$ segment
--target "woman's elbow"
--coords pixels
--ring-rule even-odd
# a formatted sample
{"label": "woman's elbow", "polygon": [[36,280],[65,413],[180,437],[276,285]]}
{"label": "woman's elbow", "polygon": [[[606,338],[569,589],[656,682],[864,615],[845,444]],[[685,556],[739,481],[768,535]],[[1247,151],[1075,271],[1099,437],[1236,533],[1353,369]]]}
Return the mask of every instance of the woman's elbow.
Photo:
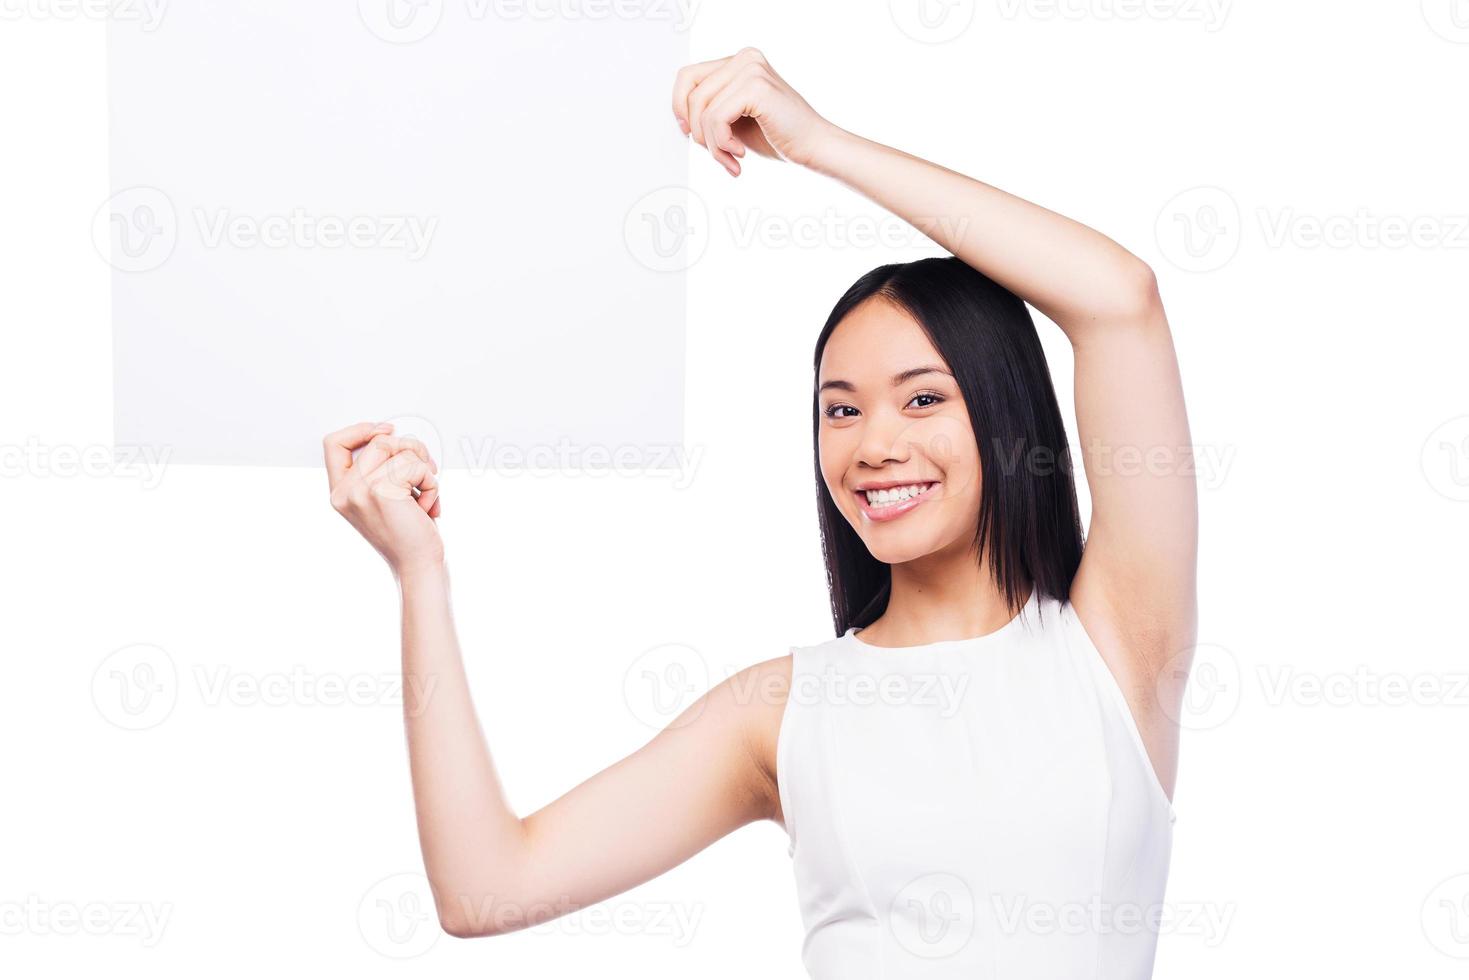
{"label": "woman's elbow", "polygon": [[1162,303],[1157,276],[1152,267],[1133,255],[1120,276],[1120,287],[1117,299],[1120,317],[1130,322],[1141,323],[1162,322]]}
{"label": "woman's elbow", "polygon": [[443,932],[455,938],[466,939],[495,936],[514,931],[522,926],[512,912],[516,905],[502,897],[452,890],[434,887],[435,903],[439,925]]}
{"label": "woman's elbow", "polygon": [[443,932],[454,938],[463,939],[483,938],[505,934],[516,930],[519,926],[498,921],[494,915],[478,915],[459,910],[440,909],[438,915],[439,925]]}

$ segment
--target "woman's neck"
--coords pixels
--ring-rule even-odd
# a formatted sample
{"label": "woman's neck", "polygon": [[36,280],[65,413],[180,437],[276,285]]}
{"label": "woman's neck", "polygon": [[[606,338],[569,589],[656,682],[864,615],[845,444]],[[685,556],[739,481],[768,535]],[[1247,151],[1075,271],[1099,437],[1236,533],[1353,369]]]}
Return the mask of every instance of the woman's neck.
{"label": "woman's neck", "polygon": [[917,646],[937,641],[972,638],[996,631],[1015,618],[994,580],[990,566],[971,549],[957,549],[954,554],[934,553],[912,561],[891,566],[891,588],[886,610],[875,622],[861,630],[862,639],[872,645],[894,647]]}

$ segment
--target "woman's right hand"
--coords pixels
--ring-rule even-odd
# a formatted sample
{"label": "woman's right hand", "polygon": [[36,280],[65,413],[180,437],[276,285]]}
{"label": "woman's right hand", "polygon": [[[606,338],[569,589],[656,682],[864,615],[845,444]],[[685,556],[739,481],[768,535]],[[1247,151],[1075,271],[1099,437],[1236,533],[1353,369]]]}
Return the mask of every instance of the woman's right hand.
{"label": "woman's right hand", "polygon": [[673,94],[673,110],[683,132],[705,149],[735,177],[741,172],[739,160],[749,148],[758,154],[810,167],[821,145],[837,129],[819,114],[773,68],[759,50],[747,47],[732,56],[686,66],[677,73]]}
{"label": "woman's right hand", "polygon": [[[435,523],[440,511],[437,465],[422,442],[412,438],[391,436],[392,424],[363,422],[330,434],[324,438],[324,456],[329,479],[332,506],[350,522],[386,560],[397,576],[416,568],[437,566],[443,562],[443,544]],[[353,450],[361,450],[354,460]]]}

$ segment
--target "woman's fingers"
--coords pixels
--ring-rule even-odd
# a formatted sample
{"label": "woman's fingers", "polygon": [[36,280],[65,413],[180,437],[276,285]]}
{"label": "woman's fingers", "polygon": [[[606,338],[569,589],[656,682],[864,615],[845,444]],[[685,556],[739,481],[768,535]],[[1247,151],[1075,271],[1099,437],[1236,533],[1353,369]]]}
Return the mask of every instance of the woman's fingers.
{"label": "woman's fingers", "polygon": [[405,436],[394,436],[386,434],[377,434],[361,451],[351,466],[365,474],[371,473],[398,452],[408,450],[415,452],[436,471],[437,467],[430,455],[426,446],[418,439]]}
{"label": "woman's fingers", "polygon": [[323,441],[325,463],[328,473],[330,487],[334,488],[352,465],[352,452],[367,443],[374,435],[391,428],[384,429],[383,423],[361,422],[327,435]]}
{"label": "woman's fingers", "polygon": [[429,463],[413,449],[405,449],[396,453],[366,476],[367,483],[374,494],[385,499],[397,500],[413,498],[415,488],[421,493],[433,491],[436,498],[439,484]]}
{"label": "woman's fingers", "polygon": [[[739,160],[748,150],[746,139],[754,141],[756,150],[765,155],[778,156],[772,145],[780,139],[767,131],[767,121],[776,110],[775,105],[765,106],[762,114],[760,102],[784,87],[759,49],[746,47],[731,57],[717,62],[706,62],[681,71],[676,82],[675,101],[685,107],[687,115],[680,114],[680,119],[687,122],[685,130],[693,141],[706,148],[714,159],[737,177],[742,169]],[[738,136],[736,127],[745,116],[752,120],[750,125],[740,125]]]}
{"label": "woman's fingers", "polygon": [[682,67],[676,74],[672,100],[673,110],[685,133],[691,135],[692,120],[689,111],[688,100],[695,87],[709,75],[731,59],[722,58]]}
{"label": "woman's fingers", "polygon": [[731,156],[742,156],[745,151],[744,144],[735,136],[733,126],[737,121],[746,116],[755,117],[759,112],[757,87],[747,78],[726,87],[704,112],[703,123],[712,147],[718,147]]}
{"label": "woman's fingers", "polygon": [[750,63],[750,58],[742,52],[726,59],[701,79],[691,91],[687,100],[688,115],[687,119],[691,128],[689,135],[697,144],[711,149],[708,135],[703,124],[705,111],[709,105],[717,99],[722,91],[736,79],[743,68]]}

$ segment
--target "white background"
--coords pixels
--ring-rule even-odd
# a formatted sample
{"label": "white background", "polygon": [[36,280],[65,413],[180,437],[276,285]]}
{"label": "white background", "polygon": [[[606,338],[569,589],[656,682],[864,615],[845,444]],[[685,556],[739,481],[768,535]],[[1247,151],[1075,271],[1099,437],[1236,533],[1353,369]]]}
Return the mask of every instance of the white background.
{"label": "white background", "polygon": [[[956,4],[928,31],[902,5],[709,0],[693,22],[693,57],[714,57],[753,43],[833,122],[1000,185],[1103,229],[1155,266],[1173,324],[1202,468],[1201,666],[1183,751],[1169,907],[1229,922],[1222,935],[1187,917],[1159,940],[1158,977],[1461,975],[1469,952],[1466,725],[1463,553],[1469,541],[1469,406],[1462,94],[1469,79],[1469,12],[1444,3],[1235,3],[1210,22],[1202,5],[1153,3],[1141,17],[1123,1]],[[90,218],[108,194],[104,26],[98,19],[7,0],[0,28],[3,355],[0,359],[5,679],[1,685],[0,966],[16,975],[190,976],[301,969],[369,976],[799,976],[800,924],[781,830],[749,826],[660,878],[562,924],[486,941],[435,940],[433,922],[388,933],[380,902],[409,911],[418,856],[399,712],[387,683],[396,672],[395,594],[386,568],[330,509],[319,470],[167,466],[158,477],[105,461],[112,434],[107,269],[91,245]],[[667,643],[710,679],[831,635],[816,532],[809,410],[812,341],[831,304],[861,271],[931,251],[853,242],[863,232],[901,227],[821,178],[756,160],[737,181],[694,151],[691,184],[710,217],[688,278],[686,470],[627,474],[448,473],[444,517],[461,633],[484,726],[514,805],[526,814],[647,741],[657,714],[634,680]],[[109,683],[142,665],[177,677],[142,715],[127,715]],[[1070,362],[1061,336],[1041,324],[1068,414]],[[321,682],[364,685],[367,703],[326,704]],[[538,396],[552,412],[564,381],[552,365]],[[69,910],[98,916],[97,935],[64,924]],[[160,936],[133,919],[139,907],[167,917]],[[629,115],[673,118],[663,103],[625,107]],[[623,146],[590,147],[587,172]],[[578,125],[574,105],[545,127]],[[1413,222],[1413,242],[1383,244]],[[414,340],[384,339],[382,358]]]}

